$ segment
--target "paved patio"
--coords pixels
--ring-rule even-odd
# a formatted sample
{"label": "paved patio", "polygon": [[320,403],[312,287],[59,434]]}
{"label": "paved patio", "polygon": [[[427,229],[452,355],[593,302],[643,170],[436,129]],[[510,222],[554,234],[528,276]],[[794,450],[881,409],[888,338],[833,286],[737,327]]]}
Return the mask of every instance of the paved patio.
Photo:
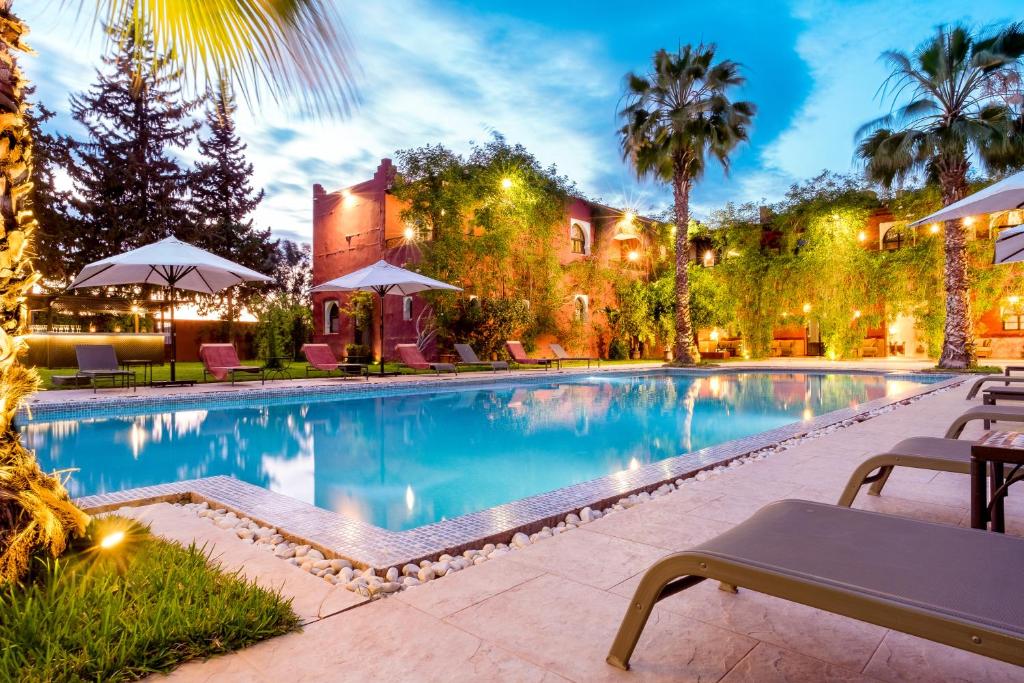
{"label": "paved patio", "polygon": [[[853,467],[864,457],[910,435],[941,435],[947,422],[969,405],[964,387],[923,400],[702,482],[663,498],[615,514],[507,556],[366,605],[331,594],[330,586],[312,586],[291,565],[273,566],[270,583],[283,584],[307,624],[301,633],[276,638],[235,654],[183,666],[169,677],[182,681],[229,680],[463,680],[584,681],[607,680],[759,681],[1024,681],[1024,669],[745,590],[734,596],[720,591],[710,581],[663,602],[656,609],[626,673],[605,665],[604,657],[639,576],[654,559],[722,532],[771,500],[793,497],[834,502]],[[968,524],[968,478],[962,475],[896,470],[882,498],[860,496],[856,507],[961,525]],[[231,538],[211,538],[216,529],[191,517],[195,526],[175,528],[175,516],[190,517],[167,506],[138,512],[157,521],[153,530],[184,540],[215,542],[214,552],[225,552],[228,566],[258,577],[265,570],[249,561]],[[1007,504],[1009,533],[1024,536],[1024,499],[1016,495]],[[964,438],[982,431],[975,423]]]}

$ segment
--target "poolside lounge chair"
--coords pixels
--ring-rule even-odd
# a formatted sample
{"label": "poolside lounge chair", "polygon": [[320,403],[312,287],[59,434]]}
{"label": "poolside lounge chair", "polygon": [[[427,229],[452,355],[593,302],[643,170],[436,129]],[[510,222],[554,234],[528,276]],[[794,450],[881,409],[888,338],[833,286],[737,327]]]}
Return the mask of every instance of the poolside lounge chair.
{"label": "poolside lounge chair", "polygon": [[625,669],[655,604],[710,578],[727,586],[745,588],[892,629],[1010,663],[1024,666],[1024,591],[1016,590],[1016,578],[1024,562],[1024,539],[1010,536],[807,501],[785,500],[766,505],[746,521],[693,549],[667,556],[647,570],[633,596],[608,655],[607,663]]}
{"label": "poolside lounge chair", "polygon": [[416,344],[399,344],[395,347],[399,354],[403,364],[415,370],[422,370],[433,369],[438,375],[442,372],[458,373],[457,367],[450,363],[437,363],[427,361]]}
{"label": "poolside lounge chair", "polygon": [[984,429],[989,429],[991,421],[1024,422],[1024,407],[1017,406],[977,405],[966,410],[951,423],[945,434],[945,438],[950,439],[958,438],[968,423],[975,420],[984,420]]}
{"label": "poolside lounge chair", "polygon": [[137,391],[137,384],[135,372],[121,369],[114,347],[110,345],[76,345],[75,349],[78,367],[77,377],[87,377],[95,394],[97,390],[96,379],[109,378],[113,387],[114,379],[121,379],[123,388],[126,382],[133,387],[133,391]]}
{"label": "poolside lounge chair", "polygon": [[328,344],[304,344],[301,349],[309,364],[306,368],[306,374],[308,378],[311,371],[321,371],[329,374],[337,369],[342,377],[357,377],[364,376],[369,379],[368,372],[363,372],[369,367],[364,364],[337,361]]}
{"label": "poolside lounge chair", "polygon": [[208,374],[221,381],[230,376],[231,384],[234,384],[236,373],[259,374],[261,378],[261,383],[265,383],[265,367],[241,364],[234,346],[229,343],[200,344],[199,356],[204,365],[203,376],[204,383]]}
{"label": "poolside lounge chair", "polygon": [[486,361],[480,360],[470,345],[466,344],[455,344],[454,347],[460,358],[460,365],[473,366],[489,367],[494,371],[501,369],[510,371],[511,369],[508,362],[504,361]]}
{"label": "poolside lounge chair", "polygon": [[1024,376],[1000,375],[985,375],[975,380],[965,398],[969,400],[975,398],[978,393],[986,382],[1002,382],[1005,387],[1009,387],[1011,383],[1017,383],[1024,382]]}
{"label": "poolside lounge chair", "polygon": [[543,365],[546,370],[550,368],[553,360],[544,358],[534,358],[528,357],[520,341],[508,340],[506,343],[506,347],[514,363],[518,365]]}
{"label": "poolside lounge chair", "polygon": [[549,349],[554,353],[556,362],[560,370],[561,366],[561,362],[570,361],[586,361],[589,369],[591,361],[596,361],[599,368],[600,366],[600,358],[584,357],[570,357],[567,353],[559,344],[555,343],[549,344]]}
{"label": "poolside lounge chair", "polygon": [[1024,401],[1024,387],[998,386],[1000,387],[992,387],[988,388],[983,391],[983,403],[986,405],[995,405],[1000,401]]}

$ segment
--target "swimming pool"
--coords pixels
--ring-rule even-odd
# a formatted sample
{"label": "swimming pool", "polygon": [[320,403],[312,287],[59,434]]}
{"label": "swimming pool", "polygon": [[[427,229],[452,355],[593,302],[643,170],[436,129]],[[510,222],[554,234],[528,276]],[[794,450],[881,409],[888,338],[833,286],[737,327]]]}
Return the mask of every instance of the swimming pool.
{"label": "swimming pool", "polygon": [[228,475],[389,530],[404,530],[451,518],[761,432],[882,397],[894,395],[944,377],[891,378],[883,375],[749,372],[706,376],[667,374],[577,376],[530,383],[510,382],[380,396],[358,394],[276,401],[271,405],[233,406],[32,422],[23,426],[28,445],[35,449],[44,470],[73,469],[67,485],[74,497],[209,476]]}

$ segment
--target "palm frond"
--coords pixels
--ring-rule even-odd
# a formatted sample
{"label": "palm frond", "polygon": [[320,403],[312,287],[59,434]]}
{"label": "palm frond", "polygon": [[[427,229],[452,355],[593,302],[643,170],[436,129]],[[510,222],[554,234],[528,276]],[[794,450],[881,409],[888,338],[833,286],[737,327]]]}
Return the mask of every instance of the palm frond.
{"label": "palm frond", "polygon": [[[294,103],[305,113],[321,115],[346,115],[356,102],[355,67],[350,46],[339,17],[327,0],[95,0],[96,20],[107,26],[129,26],[140,39],[148,33],[160,53],[169,55],[184,67],[197,89],[204,90],[223,78],[232,82],[251,106],[259,104],[266,95],[278,103]],[[64,4],[81,4],[86,0],[63,0]]]}

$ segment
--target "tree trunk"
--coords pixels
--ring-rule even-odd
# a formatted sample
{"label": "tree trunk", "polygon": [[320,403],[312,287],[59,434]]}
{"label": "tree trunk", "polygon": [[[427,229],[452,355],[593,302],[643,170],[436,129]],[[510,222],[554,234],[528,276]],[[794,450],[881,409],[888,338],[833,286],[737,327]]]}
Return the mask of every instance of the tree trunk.
{"label": "tree trunk", "polygon": [[676,330],[675,339],[674,363],[681,365],[695,365],[699,360],[698,349],[693,342],[694,336],[690,307],[690,293],[688,273],[688,267],[690,259],[688,234],[690,179],[687,175],[684,162],[677,159],[674,165],[673,192],[676,227],[675,240],[675,258],[676,262],[675,289],[676,298],[675,325]]}
{"label": "tree trunk", "polygon": [[[966,230],[962,220],[945,221],[944,248],[944,285],[946,292],[946,314],[942,352],[939,361],[939,367],[950,369],[963,369],[975,365],[967,267],[967,247]],[[962,159],[947,166],[940,174],[944,206],[963,199],[967,190],[967,160]]]}
{"label": "tree trunk", "polygon": [[15,421],[18,409],[26,397],[38,388],[38,374],[18,363],[18,356],[25,348],[24,338],[28,320],[26,296],[38,278],[28,257],[30,242],[37,223],[30,210],[31,135],[25,118],[24,91],[26,84],[15,58],[16,52],[28,50],[21,40],[27,28],[11,11],[12,0],[0,0],[0,398],[0,582],[15,581],[27,571],[32,553],[44,550],[55,556],[62,552],[70,535],[83,533],[88,517],[75,507],[58,479],[42,472],[32,454],[22,445]]}

